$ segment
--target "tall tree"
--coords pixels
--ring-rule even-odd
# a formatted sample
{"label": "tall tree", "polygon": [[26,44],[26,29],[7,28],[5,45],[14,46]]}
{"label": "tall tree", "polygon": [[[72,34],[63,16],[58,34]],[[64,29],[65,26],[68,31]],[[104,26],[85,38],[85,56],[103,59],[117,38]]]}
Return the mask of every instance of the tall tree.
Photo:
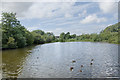
{"label": "tall tree", "polygon": [[1,22],[2,26],[1,29],[2,27],[2,38],[3,36],[2,41],[2,45],[3,43],[2,47],[5,48],[16,48],[19,47],[17,48],[28,46],[26,45],[31,45],[33,42],[32,34],[26,29],[25,28],[25,27],[21,25],[19,20],[17,20],[16,15],[15,13],[2,13],[2,21],[1,19],[2,23]]}

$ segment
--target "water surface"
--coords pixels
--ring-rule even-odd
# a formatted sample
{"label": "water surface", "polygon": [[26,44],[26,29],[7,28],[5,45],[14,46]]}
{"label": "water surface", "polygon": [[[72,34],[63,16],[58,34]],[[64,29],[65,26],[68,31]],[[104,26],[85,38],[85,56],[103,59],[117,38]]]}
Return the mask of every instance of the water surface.
{"label": "water surface", "polygon": [[[120,70],[120,66],[118,64],[118,45],[116,44],[102,43],[84,42],[63,42],[65,43],[55,42],[57,43],[52,43],[34,46],[18,49],[10,50],[6,50],[2,52],[3,72],[3,77],[9,77],[28,78],[72,78],[70,77],[77,78],[88,78],[93,77],[97,78],[110,77],[120,77],[118,70]],[[73,67],[73,69],[71,72],[70,68]],[[74,60],[77,62],[72,62]],[[94,63],[91,65],[89,64]],[[93,61],[90,60],[93,59]],[[80,66],[83,65],[83,67]]]}

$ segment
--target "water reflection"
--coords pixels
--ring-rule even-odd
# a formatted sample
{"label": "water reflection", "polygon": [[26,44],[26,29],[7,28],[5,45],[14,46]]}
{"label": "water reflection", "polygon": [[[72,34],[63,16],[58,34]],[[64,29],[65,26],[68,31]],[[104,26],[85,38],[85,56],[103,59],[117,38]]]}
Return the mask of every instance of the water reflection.
{"label": "water reflection", "polygon": [[19,74],[20,74],[22,69],[24,65],[23,64],[25,63],[26,59],[26,57],[30,55],[30,50],[31,50],[33,46],[25,48],[20,49],[10,50],[7,50],[3,51],[2,60],[2,64],[3,68],[2,66],[3,74],[3,78],[7,77],[10,78],[17,78]]}
{"label": "water reflection", "polygon": [[0,50],[0,79],[2,79],[2,50]]}
{"label": "water reflection", "polygon": [[[108,77],[120,77],[118,74],[119,71],[118,71],[120,67],[118,63],[118,45],[114,44],[102,43],[81,42],[69,42],[61,43],[57,42],[59,43],[52,43],[34,46],[29,47],[21,49],[11,50],[3,51],[3,76],[6,77],[10,77],[29,78],[72,78],[87,78],[91,77],[95,78]],[[70,70],[70,67],[73,67],[73,70]],[[74,59],[74,63],[73,61]],[[82,64],[82,68],[81,66]]]}

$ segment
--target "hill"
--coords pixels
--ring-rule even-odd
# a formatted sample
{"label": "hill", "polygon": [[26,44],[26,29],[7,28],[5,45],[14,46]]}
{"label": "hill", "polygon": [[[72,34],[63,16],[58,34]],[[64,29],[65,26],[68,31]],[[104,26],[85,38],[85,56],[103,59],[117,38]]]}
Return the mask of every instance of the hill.
{"label": "hill", "polygon": [[116,24],[109,26],[102,31],[101,30],[100,36],[102,40],[103,41],[111,43],[118,43],[116,44],[120,43],[119,38],[120,40],[119,36],[119,32],[120,28],[119,23],[116,23]]}

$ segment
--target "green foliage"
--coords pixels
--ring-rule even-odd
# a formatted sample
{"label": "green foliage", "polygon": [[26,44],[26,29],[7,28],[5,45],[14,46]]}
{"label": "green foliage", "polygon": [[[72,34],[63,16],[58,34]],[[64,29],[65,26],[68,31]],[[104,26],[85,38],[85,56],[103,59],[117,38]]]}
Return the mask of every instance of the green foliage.
{"label": "green foliage", "polygon": [[2,46],[2,29],[0,27],[0,50]]}
{"label": "green foliage", "polygon": [[70,39],[71,35],[70,37],[70,32],[67,32],[65,35],[65,39]]}
{"label": "green foliage", "polygon": [[60,42],[64,42],[65,40],[65,33],[63,31],[60,35]]}
{"label": "green foliage", "polygon": [[2,30],[2,48],[5,49],[11,48],[9,49],[14,48],[20,48],[24,47],[28,45],[31,45],[33,42],[33,38],[31,33],[26,29],[24,29],[26,28],[19,23],[21,22],[17,20],[16,15],[15,13],[2,13],[2,24],[1,22],[2,26],[1,28]]}
{"label": "green foliage", "polygon": [[74,34],[69,37],[73,38],[76,38],[77,37],[76,34]]}
{"label": "green foliage", "polygon": [[30,32],[25,29],[25,33],[26,41],[27,45],[32,45],[34,41],[33,35],[30,33],[32,32]]}
{"label": "green foliage", "polygon": [[119,42],[120,44],[119,39],[120,41],[119,36],[118,34],[120,29],[119,23],[112,25],[108,27],[102,31],[101,30],[100,36],[103,42],[106,42],[119,44]]}
{"label": "green foliage", "polygon": [[69,41],[67,42],[74,41],[84,41],[99,42],[106,42],[118,44],[120,43],[120,38],[118,34],[120,29],[120,26],[118,24],[120,23],[117,23],[117,24],[109,26],[105,29],[100,32],[100,34],[92,33],[94,34],[84,34],[77,36],[75,35],[77,34],[70,35],[70,34],[68,31],[65,35],[65,33],[61,33],[60,36],[60,37],[59,41],[62,42]]}
{"label": "green foliage", "polygon": [[44,39],[39,35],[38,35],[34,37],[34,43],[37,44],[41,44],[45,43]]}
{"label": "green foliage", "polygon": [[14,38],[13,37],[9,37],[7,44],[9,48],[17,48],[17,43],[16,43]]}
{"label": "green foliage", "polygon": [[40,35],[44,35],[46,33],[44,31],[40,30],[35,30],[31,32],[33,33],[40,34]]}
{"label": "green foliage", "polygon": [[61,42],[70,41],[68,39],[76,38],[76,34],[70,35],[70,32],[67,32],[66,35],[63,31],[60,35],[60,37],[59,41]]}
{"label": "green foliage", "polygon": [[53,33],[47,32],[46,35],[45,42],[49,43],[53,41],[55,41],[55,37]]}
{"label": "green foliage", "polygon": [[117,36],[119,36],[118,33],[120,29],[119,23],[118,23],[114,25],[109,26],[105,29],[100,32],[100,34],[92,33],[94,34],[83,34],[78,36],[75,34],[70,35],[70,32],[65,33],[63,32],[59,35],[61,36],[55,37],[53,33],[49,32],[45,33],[44,31],[40,30],[35,30],[31,32],[28,31],[25,27],[20,24],[20,21],[17,20],[16,15],[15,13],[2,13],[2,20],[1,18],[2,23],[0,25],[0,35],[1,37],[2,35],[2,40],[0,36],[0,43],[1,41],[2,43],[2,48],[5,49],[20,48],[31,45],[34,43],[35,44],[41,44],[45,43],[56,42],[61,41],[59,42],[74,41],[84,41],[101,42],[106,42],[119,44],[120,42],[120,37]]}
{"label": "green foliage", "polygon": [[49,32],[45,33],[44,31],[40,30],[35,30],[31,32],[34,38],[34,43],[37,44],[49,43],[55,41],[55,37],[54,34]]}

